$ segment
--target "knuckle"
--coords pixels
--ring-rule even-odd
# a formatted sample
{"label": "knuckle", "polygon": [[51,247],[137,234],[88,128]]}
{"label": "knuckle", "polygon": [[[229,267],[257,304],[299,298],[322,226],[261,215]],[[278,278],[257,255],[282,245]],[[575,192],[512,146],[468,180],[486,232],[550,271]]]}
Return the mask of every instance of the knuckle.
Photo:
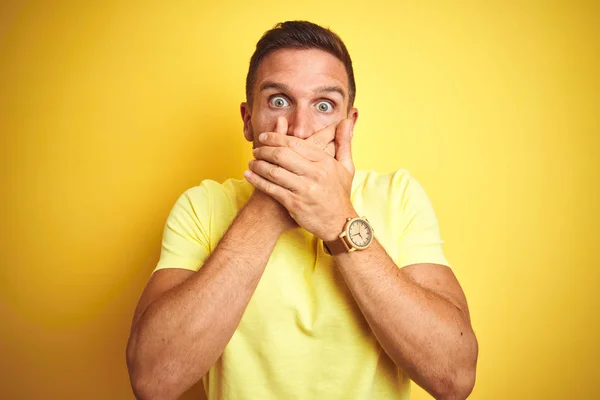
{"label": "knuckle", "polygon": [[294,196],[290,198],[288,203],[289,203],[290,208],[296,211],[302,211],[304,208],[304,203],[296,196]]}
{"label": "knuckle", "polygon": [[273,195],[275,192],[275,185],[271,183],[267,182],[266,184],[265,182],[265,186],[264,188],[266,193],[270,195]]}
{"label": "knuckle", "polygon": [[280,174],[279,167],[273,166],[269,168],[267,172],[269,178],[277,178]]}
{"label": "knuckle", "polygon": [[285,192],[277,199],[280,203],[282,205],[287,209],[291,208],[291,206],[292,198],[291,198],[289,193],[285,193]]}
{"label": "knuckle", "polygon": [[325,151],[325,153],[332,157],[335,157],[335,147],[333,143],[331,142],[326,146]]}
{"label": "knuckle", "polygon": [[252,166],[253,170],[259,174],[261,174],[264,172],[265,168],[264,161],[260,160],[255,160]]}
{"label": "knuckle", "polygon": [[284,156],[283,149],[279,148],[273,152],[273,160],[278,163],[279,162],[283,159]]}
{"label": "knuckle", "polygon": [[327,178],[327,171],[323,169],[318,169],[316,172],[316,176],[318,180],[323,181],[325,181]]}
{"label": "knuckle", "polygon": [[300,148],[301,144],[300,145],[300,140],[296,138],[290,138],[289,142],[288,143],[288,147],[293,150]]}
{"label": "knuckle", "polygon": [[312,183],[308,185],[307,190],[309,194],[315,194],[318,190],[318,185]]}
{"label": "knuckle", "polygon": [[321,136],[315,136],[312,142],[315,146],[321,149],[322,149],[326,146],[325,145],[324,141]]}

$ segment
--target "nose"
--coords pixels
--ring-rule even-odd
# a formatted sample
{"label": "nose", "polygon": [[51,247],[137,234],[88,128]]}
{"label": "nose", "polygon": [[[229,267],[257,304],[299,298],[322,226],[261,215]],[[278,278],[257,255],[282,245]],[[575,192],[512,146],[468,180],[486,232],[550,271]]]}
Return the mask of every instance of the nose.
{"label": "nose", "polygon": [[313,124],[314,126],[313,116],[308,107],[301,105],[297,105],[288,115],[288,135],[294,136],[302,139],[306,139],[308,137],[315,131],[312,130]]}

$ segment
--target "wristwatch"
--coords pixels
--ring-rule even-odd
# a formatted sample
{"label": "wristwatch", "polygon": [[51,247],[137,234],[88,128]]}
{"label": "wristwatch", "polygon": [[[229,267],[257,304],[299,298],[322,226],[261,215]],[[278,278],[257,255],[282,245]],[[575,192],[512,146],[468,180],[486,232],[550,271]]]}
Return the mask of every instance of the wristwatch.
{"label": "wristwatch", "polygon": [[374,230],[367,219],[365,217],[359,218],[352,218],[348,217],[342,231],[336,240],[327,242],[323,242],[325,252],[331,255],[335,255],[346,252],[352,252],[356,250],[365,250],[371,243],[374,236],[373,234]]}

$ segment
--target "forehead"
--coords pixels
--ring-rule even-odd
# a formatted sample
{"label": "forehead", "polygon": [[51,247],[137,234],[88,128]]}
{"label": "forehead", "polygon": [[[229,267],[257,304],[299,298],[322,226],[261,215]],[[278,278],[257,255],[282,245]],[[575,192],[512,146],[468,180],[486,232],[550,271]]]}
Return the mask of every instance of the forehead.
{"label": "forehead", "polygon": [[264,81],[272,81],[283,84],[297,91],[307,90],[325,85],[337,85],[342,86],[347,96],[348,90],[348,78],[344,64],[336,57],[324,51],[317,49],[279,49],[265,56],[258,67],[255,88],[259,87]]}

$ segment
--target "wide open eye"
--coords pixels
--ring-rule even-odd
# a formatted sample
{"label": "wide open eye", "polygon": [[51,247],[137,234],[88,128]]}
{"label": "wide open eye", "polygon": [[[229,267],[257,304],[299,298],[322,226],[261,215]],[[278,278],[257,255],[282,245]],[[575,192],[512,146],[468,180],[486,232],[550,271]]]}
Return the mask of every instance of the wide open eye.
{"label": "wide open eye", "polygon": [[281,108],[285,107],[289,105],[288,101],[283,97],[279,96],[274,96],[276,97],[271,98],[269,102],[270,105],[276,108]]}
{"label": "wide open eye", "polygon": [[325,113],[330,112],[333,108],[332,104],[330,102],[326,101],[321,101],[317,103],[317,108],[320,112],[324,112]]}

